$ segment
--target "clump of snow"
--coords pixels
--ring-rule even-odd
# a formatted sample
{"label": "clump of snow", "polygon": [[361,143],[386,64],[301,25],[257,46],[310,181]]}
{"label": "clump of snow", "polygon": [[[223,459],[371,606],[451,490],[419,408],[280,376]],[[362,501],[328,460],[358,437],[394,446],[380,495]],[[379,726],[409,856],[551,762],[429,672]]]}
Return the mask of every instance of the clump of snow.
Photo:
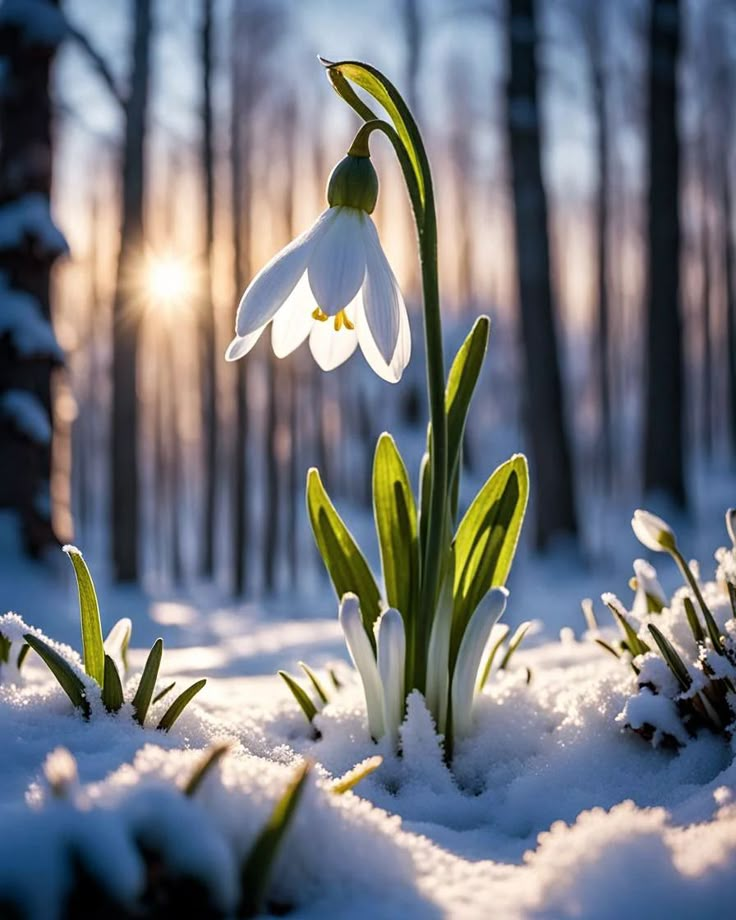
{"label": "clump of snow", "polygon": [[27,243],[31,245],[37,253],[51,259],[69,252],[69,247],[63,235],[54,223],[50,213],[50,206],[47,197],[35,191],[8,202],[0,207],[0,250],[15,248]]}
{"label": "clump of snow", "polygon": [[0,336],[8,335],[17,353],[23,357],[47,357],[59,362],[63,362],[63,354],[50,324],[44,317],[37,300],[27,293],[9,287],[4,273],[0,273]]}
{"label": "clump of snow", "polygon": [[57,45],[64,39],[68,29],[62,10],[45,0],[5,0],[0,7],[0,24],[18,27],[22,41],[31,45],[35,44],[52,47]]}
{"label": "clump of snow", "polygon": [[4,416],[22,434],[35,443],[41,445],[47,445],[51,443],[52,431],[50,419],[47,411],[36,395],[27,391],[15,389],[8,390],[0,396],[0,415]]}

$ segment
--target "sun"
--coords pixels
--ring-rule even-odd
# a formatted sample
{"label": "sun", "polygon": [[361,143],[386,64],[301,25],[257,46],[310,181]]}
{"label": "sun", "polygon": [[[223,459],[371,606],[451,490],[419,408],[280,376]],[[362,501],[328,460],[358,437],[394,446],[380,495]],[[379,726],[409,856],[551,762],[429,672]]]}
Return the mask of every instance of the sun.
{"label": "sun", "polygon": [[160,254],[148,253],[145,263],[143,283],[146,299],[152,309],[178,310],[183,307],[193,295],[193,272],[187,260],[174,253],[164,253]]}

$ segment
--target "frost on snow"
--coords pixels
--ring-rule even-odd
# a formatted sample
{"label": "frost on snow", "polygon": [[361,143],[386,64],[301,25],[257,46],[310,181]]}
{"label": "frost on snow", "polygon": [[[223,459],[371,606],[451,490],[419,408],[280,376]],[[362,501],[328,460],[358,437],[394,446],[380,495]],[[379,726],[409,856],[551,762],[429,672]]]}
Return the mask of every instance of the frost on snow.
{"label": "frost on snow", "polygon": [[52,432],[50,420],[46,410],[38,398],[30,392],[21,390],[7,390],[0,398],[0,415],[8,419],[18,431],[38,445],[48,445],[51,441]]}

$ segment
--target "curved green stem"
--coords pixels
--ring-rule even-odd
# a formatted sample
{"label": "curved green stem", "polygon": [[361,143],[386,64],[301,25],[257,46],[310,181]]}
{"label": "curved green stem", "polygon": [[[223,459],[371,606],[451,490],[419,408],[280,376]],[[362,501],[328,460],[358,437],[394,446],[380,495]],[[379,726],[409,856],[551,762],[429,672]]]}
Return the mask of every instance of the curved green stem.
{"label": "curved green stem", "polygon": [[422,567],[421,587],[417,619],[417,636],[414,644],[413,687],[424,692],[426,685],[426,670],[429,641],[443,563],[443,552],[446,535],[448,460],[447,427],[445,403],[445,378],[438,277],[437,225],[431,172],[428,159],[417,127],[407,109],[403,114],[411,137],[419,172],[418,176],[405,142],[395,128],[385,121],[373,118],[365,122],[356,135],[350,150],[356,155],[367,155],[368,140],[373,131],[380,130],[390,140],[399,160],[409,193],[417,231],[423,291],[427,386],[431,425],[431,482],[427,538]]}

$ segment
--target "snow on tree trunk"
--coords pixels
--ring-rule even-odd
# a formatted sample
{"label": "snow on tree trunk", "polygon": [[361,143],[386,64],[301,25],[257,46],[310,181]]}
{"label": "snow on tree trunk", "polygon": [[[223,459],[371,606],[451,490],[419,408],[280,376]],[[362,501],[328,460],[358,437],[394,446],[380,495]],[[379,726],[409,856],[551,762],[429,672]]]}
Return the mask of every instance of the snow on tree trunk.
{"label": "snow on tree trunk", "polygon": [[644,455],[644,485],[646,492],[658,492],[682,508],[686,503],[684,472],[684,391],[680,291],[680,259],[681,241],[679,207],[679,159],[677,70],[680,48],[680,0],[651,0],[649,12],[648,196],[647,313],[647,346],[645,360],[646,388]]}
{"label": "snow on tree trunk", "polygon": [[50,485],[52,466],[52,374],[64,360],[51,326],[50,274],[53,262],[68,249],[50,214],[50,195],[52,180],[52,105],[49,92],[49,75],[57,49],[65,33],[65,23],[56,0],[32,3],[15,0],[0,7],[0,59],[2,63],[2,90],[0,94],[0,351],[0,507],[14,509],[20,517],[26,552],[36,557],[57,540],[52,523]]}
{"label": "snow on tree trunk", "polygon": [[134,10],[133,62],[129,94],[125,103],[125,132],[123,158],[122,227],[113,315],[113,367],[111,465],[112,517],[112,552],[115,577],[120,582],[136,581],[138,577],[139,500],[137,359],[140,319],[135,307],[135,294],[130,290],[139,270],[144,241],[143,216],[145,177],[145,141],[149,83],[151,19],[151,0],[136,0]]}
{"label": "snow on tree trunk", "polygon": [[577,535],[577,522],[569,442],[564,412],[551,281],[546,194],[541,169],[541,145],[537,82],[536,44],[537,40],[535,0],[507,0],[507,37],[509,52],[509,74],[507,86],[507,127],[513,190],[517,271],[521,317],[521,327],[526,367],[525,395],[527,432],[531,457],[531,471],[534,484],[535,542],[538,549],[544,550],[556,536]]}

